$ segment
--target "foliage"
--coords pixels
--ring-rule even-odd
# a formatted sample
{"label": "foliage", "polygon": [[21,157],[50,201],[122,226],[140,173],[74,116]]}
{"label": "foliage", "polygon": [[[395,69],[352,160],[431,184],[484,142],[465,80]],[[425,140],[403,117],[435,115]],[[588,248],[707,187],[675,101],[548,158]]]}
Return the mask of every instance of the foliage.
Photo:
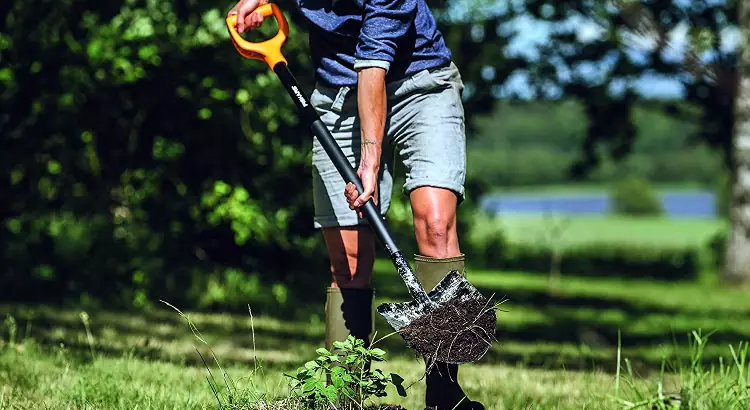
{"label": "foliage", "polygon": [[[177,3],[146,0],[129,0],[123,3],[62,0],[50,5],[40,17],[34,3],[4,1],[0,7],[0,138],[4,148],[0,154],[0,192],[4,192],[0,215],[1,266],[0,288],[15,290],[8,296],[18,301],[100,303],[135,308],[150,308],[158,298],[166,298],[187,307],[241,309],[249,302],[261,309],[296,309],[289,301],[315,297],[308,287],[324,283],[328,269],[322,237],[313,229],[309,130],[299,126],[293,102],[265,63],[240,58],[229,40],[223,17],[234,1],[223,4],[204,0]],[[311,67],[304,22],[291,1],[278,2],[290,20],[290,34],[283,51],[303,90],[310,94],[315,80]],[[484,43],[472,39],[472,23],[450,25],[440,22],[452,49],[480,50]],[[478,58],[478,52],[454,56],[467,84],[473,83],[485,63],[498,57],[497,51]],[[466,118],[493,106],[485,95],[466,93]],[[276,23],[269,23],[245,38],[255,41],[271,36]]]}
{"label": "foliage", "polygon": [[724,229],[712,236],[708,242],[707,246],[709,253],[711,267],[718,271],[720,271],[724,263],[726,256],[729,234],[728,230]]}
{"label": "foliage", "polygon": [[[240,306],[255,299],[269,308],[288,306],[287,292],[324,280],[325,275],[312,275],[308,270],[327,269],[319,256],[324,246],[312,229],[308,179],[298,177],[309,173],[310,139],[298,125],[293,104],[267,66],[241,58],[229,42],[222,11],[215,2],[171,3],[132,0],[122,4],[59,1],[40,18],[30,3],[4,2],[1,57],[6,77],[13,79],[0,92],[0,134],[6,149],[0,155],[0,170],[13,177],[0,182],[4,197],[0,258],[5,269],[0,286],[15,289],[12,297],[18,300],[77,301],[106,300],[109,305],[148,307],[159,297],[203,307]],[[284,50],[307,90],[310,84],[304,39],[292,34]],[[270,35],[271,25],[252,36]],[[243,290],[232,300],[222,294]]]}
{"label": "foliage", "polygon": [[365,346],[365,342],[350,335],[346,340],[333,342],[333,352],[323,348],[316,349],[317,358],[298,368],[295,375],[287,375],[292,379],[292,392],[298,397],[305,399],[311,408],[330,407],[345,409],[364,408],[366,403],[374,397],[383,397],[387,395],[386,388],[389,383],[396,387],[400,396],[405,397],[406,393],[402,384],[403,378],[394,373],[385,373],[380,369],[372,369],[372,364],[384,361],[385,350]]}
{"label": "foliage", "polygon": [[[558,184],[575,182],[569,171],[580,153],[580,146],[585,141],[587,118],[581,103],[567,96],[559,101],[498,102],[496,110],[489,114],[475,117],[477,132],[470,141],[467,160],[469,175],[495,187],[534,186],[544,184]],[[686,103],[671,102],[639,102],[633,106],[633,123],[636,130],[636,137],[631,154],[619,161],[604,158],[582,179],[593,182],[614,182],[624,174],[638,174],[650,181],[659,183],[692,182],[711,185],[723,166],[720,156],[704,145],[696,144],[691,137],[699,127],[699,109]],[[676,104],[690,114],[681,119],[672,118],[663,111],[668,104]]]}
{"label": "foliage", "polygon": [[[679,81],[686,103],[700,109],[699,126],[690,137],[718,149],[726,165],[730,163],[735,50],[721,47],[719,33],[737,24],[736,8],[724,2],[703,3],[698,7],[681,1],[595,3],[577,0],[550,3],[542,0],[530,0],[516,11],[558,26],[534,54],[535,66],[527,71],[532,77],[537,97],[554,99],[564,96],[580,101],[589,120],[585,137],[580,146],[581,154],[571,169],[575,176],[583,176],[606,158],[620,161],[632,153],[638,134],[633,122],[635,105],[640,99],[634,76],[648,72],[653,77],[668,77]],[[709,58],[695,65],[684,56],[694,56],[695,47],[690,43],[674,52],[667,52],[671,45],[667,34],[679,26],[687,27],[691,38],[709,38],[714,40],[701,42],[698,53]],[[665,113],[679,120],[695,119],[693,110],[685,105],[668,103],[661,107]],[[596,34],[584,40],[576,33],[579,24],[565,24],[583,18],[596,23]],[[703,67],[709,67],[712,75],[707,75]]]}
{"label": "foliage", "polygon": [[638,177],[632,176],[620,180],[613,185],[611,196],[612,204],[612,211],[616,214],[634,216],[650,216],[661,215],[664,211],[658,194],[651,184],[647,181]]}

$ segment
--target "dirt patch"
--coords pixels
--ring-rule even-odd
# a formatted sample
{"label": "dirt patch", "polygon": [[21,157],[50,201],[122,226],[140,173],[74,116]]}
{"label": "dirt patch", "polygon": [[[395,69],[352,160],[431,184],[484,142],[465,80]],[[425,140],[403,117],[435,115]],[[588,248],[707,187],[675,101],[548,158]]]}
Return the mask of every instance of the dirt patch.
{"label": "dirt patch", "polygon": [[466,301],[452,301],[441,306],[437,309],[405,326],[399,331],[408,346],[426,357],[429,362],[438,361],[452,363],[464,363],[473,362],[479,359],[484,355],[494,339],[496,320],[496,311],[487,299],[473,299]]}

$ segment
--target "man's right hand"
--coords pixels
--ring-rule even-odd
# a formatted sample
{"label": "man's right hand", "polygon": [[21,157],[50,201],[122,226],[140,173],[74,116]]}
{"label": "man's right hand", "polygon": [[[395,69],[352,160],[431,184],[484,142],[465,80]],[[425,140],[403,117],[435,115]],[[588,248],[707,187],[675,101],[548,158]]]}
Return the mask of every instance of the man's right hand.
{"label": "man's right hand", "polygon": [[261,5],[268,3],[268,0],[239,0],[233,8],[228,12],[228,16],[235,14],[237,15],[237,24],[236,28],[239,33],[243,33],[247,30],[257,29],[262,23],[264,18],[260,13],[254,11]]}

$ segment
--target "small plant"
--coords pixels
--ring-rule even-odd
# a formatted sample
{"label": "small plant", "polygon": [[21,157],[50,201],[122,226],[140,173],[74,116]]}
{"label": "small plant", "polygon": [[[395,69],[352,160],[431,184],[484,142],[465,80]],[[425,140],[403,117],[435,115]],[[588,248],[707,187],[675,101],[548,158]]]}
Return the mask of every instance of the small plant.
{"label": "small plant", "polygon": [[86,330],[87,340],[93,361],[96,358],[94,347],[94,341],[92,333],[90,327],[89,315],[85,311],[81,311],[79,315]]}
{"label": "small plant", "polygon": [[364,341],[350,335],[346,340],[333,342],[334,353],[322,347],[316,350],[317,358],[306,363],[298,368],[295,375],[285,375],[293,379],[291,385],[292,393],[307,403],[309,407],[316,408],[333,406],[338,409],[365,409],[365,404],[374,397],[383,397],[387,395],[386,388],[389,383],[395,386],[399,395],[405,398],[406,394],[403,384],[403,378],[396,373],[385,373],[379,369],[372,369],[372,362],[384,362],[385,351],[378,348],[366,347]]}
{"label": "small plant", "polygon": [[572,222],[572,218],[567,215],[562,215],[559,219],[555,219],[555,215],[545,211],[544,216],[546,231],[543,235],[542,240],[550,250],[550,267],[549,272],[548,287],[551,292],[558,292],[561,279],[561,267],[565,246],[563,238],[565,232]]}
{"label": "small plant", "polygon": [[5,325],[8,330],[8,343],[11,347],[15,345],[16,340],[17,326],[15,318],[9,314],[6,314],[6,318],[4,322]]}
{"label": "small plant", "polygon": [[618,181],[612,186],[611,199],[614,214],[639,217],[646,216],[658,216],[663,214],[664,210],[660,199],[658,193],[648,181],[640,177],[632,176]]}

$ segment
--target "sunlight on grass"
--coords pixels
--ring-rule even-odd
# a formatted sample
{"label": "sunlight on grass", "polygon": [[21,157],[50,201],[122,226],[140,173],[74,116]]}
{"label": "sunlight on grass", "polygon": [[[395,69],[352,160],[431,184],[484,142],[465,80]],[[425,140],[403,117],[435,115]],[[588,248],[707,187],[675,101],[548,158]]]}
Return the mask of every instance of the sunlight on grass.
{"label": "sunlight on grass", "polygon": [[[206,368],[145,360],[126,355],[118,358],[100,357],[92,362],[80,363],[69,358],[63,350],[47,352],[32,344],[26,344],[23,349],[3,348],[0,354],[0,390],[6,403],[23,409],[42,403],[48,408],[63,408],[70,405],[75,408],[128,409],[200,409],[217,408],[216,401],[206,379],[208,374]],[[486,403],[489,409],[508,409],[526,405],[566,407],[587,402],[594,403],[597,396],[602,396],[612,383],[612,377],[596,373],[541,370],[499,365],[465,365],[459,375],[468,395]],[[293,371],[293,367],[268,369],[254,375],[252,367],[232,365],[225,369],[237,388],[236,402],[250,404],[259,396],[268,400],[288,398],[289,391],[283,372]],[[417,360],[395,359],[379,367],[389,372],[396,372],[406,379],[405,385],[418,382],[407,390],[408,396],[404,399],[389,389],[389,397],[375,401],[379,403],[399,404],[409,409],[419,409],[424,392],[424,385],[419,380],[424,369]],[[211,370],[221,386],[222,378],[214,365]],[[299,365],[312,357],[308,354],[297,359]]]}
{"label": "sunlight on grass", "polygon": [[[484,294],[507,299],[498,315],[498,341],[480,362],[462,367],[460,379],[470,397],[484,402],[488,409],[610,409],[652,403],[662,390],[664,399],[688,385],[691,391],[680,400],[698,402],[696,409],[748,408],[744,397],[733,386],[747,385],[745,341],[750,340],[750,309],[745,291],[685,282],[668,284],[617,278],[587,278],[564,275],[556,291],[550,292],[546,274],[466,269],[470,279]],[[148,312],[81,311],[43,306],[0,305],[0,318],[5,319],[0,331],[0,409],[48,408],[53,409],[219,409],[217,395],[223,398],[226,409],[262,409],[253,403],[278,403],[277,399],[289,399],[288,379],[284,375],[312,358],[323,343],[324,327],[322,321],[285,320],[269,316],[184,312],[201,332],[202,344],[180,314],[167,307]],[[388,353],[381,369],[402,375],[409,389],[406,399],[393,392],[376,402],[402,405],[408,409],[420,410],[424,392],[422,364],[398,337],[391,337],[379,346]],[[408,292],[388,260],[377,260],[375,282],[379,290],[376,303],[408,300]],[[697,329],[710,332],[712,343],[697,343],[687,335]],[[380,332],[390,330],[382,318],[376,315],[376,329]],[[283,406],[266,408],[292,409],[288,401]],[[729,407],[714,407],[716,402]],[[665,361],[663,376],[659,369]]]}
{"label": "sunlight on grass", "polygon": [[[260,403],[289,402],[288,381],[283,374],[296,366],[268,369],[232,364],[225,367],[226,379],[219,373],[218,367],[189,366],[146,360],[127,354],[116,357],[99,356],[87,361],[76,360],[63,346],[53,349],[45,349],[32,341],[23,341],[12,345],[5,341],[0,346],[0,409],[38,408],[61,409],[219,409],[214,395],[206,380],[210,376],[216,381],[219,394],[225,394],[230,385],[236,391],[231,404],[223,403],[226,409],[299,408],[294,406],[276,407],[258,407]],[[747,344],[729,348],[732,358],[705,367],[700,359],[709,339],[696,333],[691,346],[691,360],[671,366],[666,362],[662,372],[641,376],[631,368],[624,353],[620,378],[601,372],[568,371],[563,369],[535,369],[499,364],[476,364],[463,366],[460,375],[461,381],[470,396],[485,403],[488,409],[502,410],[523,408],[554,409],[585,408],[590,409],[639,408],[678,409],[658,403],[689,402],[689,409],[747,409],[748,401],[746,390],[748,377]],[[376,403],[398,404],[410,409],[420,409],[424,388],[420,380],[423,369],[419,361],[397,357],[377,366],[388,372],[395,372],[404,377],[408,396],[402,399],[390,388],[388,397],[377,399]],[[298,357],[298,365],[311,358],[311,353]]]}

